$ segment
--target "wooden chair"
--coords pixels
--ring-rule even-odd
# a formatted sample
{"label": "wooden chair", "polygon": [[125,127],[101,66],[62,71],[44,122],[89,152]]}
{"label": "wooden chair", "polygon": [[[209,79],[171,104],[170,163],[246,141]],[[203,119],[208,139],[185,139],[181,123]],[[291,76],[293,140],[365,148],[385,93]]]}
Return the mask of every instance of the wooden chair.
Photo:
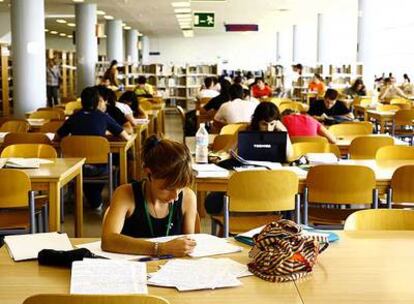
{"label": "wooden chair", "polygon": [[375,173],[370,168],[365,166],[343,165],[320,165],[310,168],[306,181],[306,186],[303,193],[304,199],[304,223],[308,224],[309,219],[315,224],[339,224],[351,213],[356,211],[356,209],[322,208],[311,208],[308,213],[309,203],[320,206],[328,204],[333,204],[340,205],[344,207],[348,205],[362,205],[360,204],[370,205],[374,208],[378,208],[378,192],[376,185]]}
{"label": "wooden chair", "polygon": [[414,160],[414,147],[398,145],[394,145],[390,146],[385,146],[378,149],[376,153],[376,160],[378,161],[399,160]]}
{"label": "wooden chair", "polygon": [[5,132],[22,133],[26,133],[29,131],[30,127],[29,123],[25,120],[10,120],[3,123],[0,128],[0,132]]}
{"label": "wooden chair", "polygon": [[82,107],[80,99],[79,101],[73,101],[69,102],[65,105],[65,109],[64,111],[66,115],[71,115],[76,111],[81,109]]}
{"label": "wooden chair", "polygon": [[414,172],[414,165],[404,165],[406,166],[399,167],[393,174],[390,187],[387,192],[387,207],[390,208],[394,205],[403,207],[410,203],[409,206],[412,207],[412,203],[414,203],[414,178],[413,180]]}
{"label": "wooden chair", "polygon": [[400,110],[399,106],[398,106],[394,104],[379,104],[376,109],[378,111],[385,111],[383,112],[390,111],[395,111],[395,112]]}
{"label": "wooden chair", "polygon": [[35,220],[35,214],[34,193],[31,189],[31,182],[29,176],[24,171],[13,169],[0,169],[0,235],[35,233],[36,229]]}
{"label": "wooden chair", "polygon": [[279,108],[279,112],[282,113],[284,111],[288,109],[292,110],[296,112],[304,113],[308,111],[309,107],[306,105],[299,102],[283,102],[277,107]]}
{"label": "wooden chair", "polygon": [[64,118],[64,114],[62,118],[61,115],[61,113],[57,111],[38,111],[30,114],[29,118],[32,119],[37,119],[56,120],[63,120]]}
{"label": "wooden chair", "polygon": [[226,135],[217,135],[214,139],[212,146],[212,151],[228,151],[234,148],[237,144],[237,137],[234,135],[224,134]]}
{"label": "wooden chair", "polygon": [[344,123],[333,125],[329,127],[329,131],[338,137],[339,136],[360,135],[368,135],[373,133],[373,125],[369,122],[357,122],[353,123]]}
{"label": "wooden chair", "polygon": [[185,125],[186,121],[185,112],[183,108],[177,104],[176,109],[180,117],[182,125],[183,138],[183,142],[185,145]]}
{"label": "wooden chair", "polygon": [[294,137],[290,137],[292,143],[308,142],[312,142],[328,144],[328,141],[326,137],[318,136],[292,136]]}
{"label": "wooden chair", "polygon": [[1,153],[0,157],[5,158],[13,157],[32,158],[57,158],[57,153],[54,147],[50,145],[42,144],[14,144],[6,147]]}
{"label": "wooden chair", "polygon": [[57,107],[46,107],[42,108],[38,108],[37,111],[37,112],[42,111],[54,111],[59,113],[59,118],[60,120],[64,120],[65,118],[65,110],[63,108]]}
{"label": "wooden chair", "polygon": [[3,146],[4,147],[14,144],[30,144],[28,143],[37,144],[41,144],[52,145],[52,143],[50,139],[45,134],[41,133],[10,133],[6,135],[4,139]]}
{"label": "wooden chair", "polygon": [[238,123],[236,124],[228,124],[222,127],[220,131],[220,135],[236,135],[238,131],[244,130],[247,128],[248,124],[246,123]]}
{"label": "wooden chair", "polygon": [[410,109],[412,110],[401,110],[397,112],[396,113],[393,120],[392,127],[392,135],[401,138],[408,138],[410,141],[412,146],[413,144],[414,132],[414,109]]}
{"label": "wooden chair", "polygon": [[290,160],[295,160],[308,153],[329,153],[330,151],[330,147],[328,143],[320,142],[298,142],[292,144],[293,152],[292,159]]}
{"label": "wooden chair", "polygon": [[141,106],[144,111],[152,111],[153,109],[153,105],[150,101],[145,98],[141,98],[139,102],[140,108]]}
{"label": "wooden chair", "polygon": [[63,125],[64,121],[65,120],[60,120],[58,121],[52,121],[48,122],[41,126],[40,131],[42,133],[56,133],[59,128]]}
{"label": "wooden chair", "polygon": [[[296,221],[300,222],[300,202],[298,193],[298,178],[296,174],[290,171],[284,170],[273,170],[271,171],[252,171],[236,172],[229,178],[227,194],[224,200],[223,217],[215,216],[212,217],[212,232],[215,233],[215,224],[217,223],[223,226],[224,237],[228,237],[229,233],[235,234],[252,229],[278,219],[278,216],[274,214],[259,215],[250,213],[272,213],[278,211],[296,210]],[[230,216],[230,212],[236,212],[242,214],[241,216]]]}
{"label": "wooden chair", "polygon": [[382,147],[387,146],[394,145],[394,141],[392,137],[388,136],[360,136],[353,139],[349,148],[350,159],[375,159],[377,150]]}
{"label": "wooden chair", "polygon": [[372,209],[370,210],[363,210],[352,213],[345,221],[344,230],[349,231],[367,231],[406,230],[414,230],[414,210],[388,209]]}
{"label": "wooden chair", "polygon": [[37,295],[31,296],[24,301],[23,304],[90,304],[169,304],[169,301],[163,298],[153,295],[80,295],[58,294],[39,294]]}

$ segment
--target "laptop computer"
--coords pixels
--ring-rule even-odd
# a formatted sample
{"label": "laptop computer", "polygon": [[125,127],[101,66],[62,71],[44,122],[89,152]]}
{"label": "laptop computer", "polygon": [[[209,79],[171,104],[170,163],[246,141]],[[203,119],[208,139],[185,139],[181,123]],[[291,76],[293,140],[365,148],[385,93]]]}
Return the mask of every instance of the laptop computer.
{"label": "laptop computer", "polygon": [[259,161],[263,161],[278,162],[283,163],[287,161],[286,154],[287,132],[272,132],[250,131],[240,131],[238,134],[238,155],[246,160]]}

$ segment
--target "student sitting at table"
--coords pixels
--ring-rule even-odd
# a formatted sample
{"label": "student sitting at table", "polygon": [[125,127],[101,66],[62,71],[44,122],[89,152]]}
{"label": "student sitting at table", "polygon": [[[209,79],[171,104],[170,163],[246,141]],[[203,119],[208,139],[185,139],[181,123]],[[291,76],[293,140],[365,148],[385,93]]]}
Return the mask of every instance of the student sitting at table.
{"label": "student sitting at table", "polygon": [[146,97],[150,98],[154,96],[154,91],[153,87],[149,84],[148,85],[146,77],[141,75],[141,76],[138,77],[137,81],[137,85],[134,90],[135,94],[140,97]]}
{"label": "student sitting at table", "polygon": [[357,96],[366,96],[367,94],[365,86],[362,79],[360,78],[359,78],[355,80],[351,87],[345,89],[343,93],[345,95],[351,97],[349,98],[353,98]]}
{"label": "student sitting at table", "polygon": [[221,77],[220,82],[220,94],[215,97],[211,99],[200,109],[200,113],[203,114],[207,114],[211,117],[214,117],[214,114],[218,111],[222,104],[226,103],[226,102],[230,101],[230,95],[229,91],[231,86],[231,83],[227,80]]}
{"label": "student sitting at table", "polygon": [[325,94],[323,100],[317,100],[311,103],[308,113],[309,115],[314,116],[314,118],[325,123],[335,123],[337,122],[353,120],[354,116],[351,110],[341,101],[337,101],[338,93],[335,89],[328,89]]}
{"label": "student sitting at table", "polygon": [[206,77],[204,80],[204,86],[197,95],[197,99],[207,98],[211,98],[215,97],[219,95],[219,93],[218,91],[214,89],[215,84],[212,77]]}
{"label": "student sitting at table", "polygon": [[169,254],[176,256],[184,256],[192,252],[196,242],[187,237],[181,237],[165,243],[152,242],[141,239],[194,233],[197,212],[196,205],[196,198],[194,192],[189,188],[194,180],[189,149],[183,144],[165,139],[160,140],[155,136],[151,136],[146,141],[143,148],[143,164],[147,179],[118,187],[115,192],[103,224],[102,243],[102,249],[106,251],[135,254],[151,255],[155,256]]}
{"label": "student sitting at table", "polygon": [[326,137],[330,143],[336,143],[336,139],[334,135],[324,126],[314,118],[306,114],[301,114],[289,109],[282,112],[282,121],[287,130],[290,137],[301,136],[319,136]]}
{"label": "student sitting at table", "polygon": [[258,98],[271,97],[272,95],[272,89],[264,82],[263,78],[257,78],[255,84],[251,87],[253,97]]}
{"label": "student sitting at table", "polygon": [[139,104],[139,99],[135,92],[131,91],[125,91],[120,97],[116,103],[116,105],[127,117],[127,115],[131,115],[131,116],[143,119],[147,119],[148,117],[144,110],[143,110]]}
{"label": "student sitting at table", "polygon": [[317,96],[323,96],[325,92],[325,85],[323,79],[319,74],[315,73],[313,78],[311,82],[309,83],[308,88],[310,92],[318,93],[317,94]]}
{"label": "student sitting at table", "polygon": [[378,95],[379,100],[385,103],[389,103],[391,99],[400,97],[403,98],[408,98],[400,88],[396,86],[392,79],[392,78],[389,77],[384,79],[384,84],[382,88],[381,89],[379,96]]}
{"label": "student sitting at table", "polygon": [[[69,135],[105,136],[108,130],[112,135],[121,137],[128,141],[129,137],[127,133],[115,120],[105,113],[106,109],[105,101],[99,95],[98,89],[95,87],[86,87],[81,94],[81,99],[82,109],[76,112],[68,118],[57,132],[55,140],[59,140],[59,139]],[[88,202],[92,208],[99,208],[102,203],[101,193],[104,185],[100,184],[85,184],[83,190]],[[83,174],[86,176],[99,176],[104,174],[108,170],[107,165],[85,165],[83,169]]]}

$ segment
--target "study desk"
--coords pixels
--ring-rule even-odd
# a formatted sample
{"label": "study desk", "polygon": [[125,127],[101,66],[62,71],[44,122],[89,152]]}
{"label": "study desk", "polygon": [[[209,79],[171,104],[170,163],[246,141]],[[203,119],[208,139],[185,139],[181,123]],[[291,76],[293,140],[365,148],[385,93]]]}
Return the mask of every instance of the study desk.
{"label": "study desk", "polygon": [[[277,284],[268,282],[254,276],[250,276],[239,279],[244,284],[239,287],[210,290],[206,290],[186,292],[179,292],[174,288],[165,288],[149,286],[149,294],[157,295],[165,298],[172,304],[217,303],[253,303],[259,301],[264,304],[285,303],[299,304],[302,303],[294,282],[281,283]],[[21,304],[25,298],[35,294],[44,293],[69,293],[70,283],[70,270],[56,267],[39,266],[37,261],[14,262],[9,256],[6,249],[4,247],[0,249],[0,303],[5,304]],[[245,265],[248,261],[248,253],[249,247],[238,243],[238,245],[244,247],[242,252],[232,254],[228,254],[221,256],[231,258]],[[161,262],[151,262],[147,264],[147,271],[152,272],[157,270],[157,266],[166,262]],[[76,244],[94,241],[94,239],[72,239],[72,243]]]}
{"label": "study desk", "polygon": [[381,133],[385,133],[385,127],[387,122],[393,122],[394,117],[395,115],[395,111],[383,111],[371,110],[367,110],[366,113],[366,119],[368,122],[371,118],[372,119],[378,122],[380,127],[380,131]]}
{"label": "study desk", "polygon": [[[129,139],[130,140],[126,141],[117,137],[112,137],[114,136],[107,137],[110,144],[110,149],[111,153],[119,154],[120,178],[120,185],[124,184],[128,182],[127,156],[127,151],[132,148],[132,155],[134,155],[134,162],[136,161],[135,158],[136,153],[135,152],[135,145],[137,134],[131,134]],[[136,171],[136,164],[134,163],[132,168],[133,168],[132,176],[136,176],[135,169]]]}
{"label": "study desk", "polygon": [[[353,139],[363,136],[373,136],[371,137],[380,136],[387,136],[384,134],[372,134],[368,135],[354,135],[338,136],[337,139],[336,145],[337,145],[341,153],[341,155],[347,155],[349,152],[349,148]],[[408,145],[408,143],[401,140],[397,138],[393,137],[395,146],[396,145]]]}
{"label": "study desk", "polygon": [[22,169],[29,175],[31,182],[32,190],[44,191],[48,191],[49,213],[49,231],[61,231],[60,208],[61,204],[60,189],[72,180],[75,180],[75,237],[82,237],[83,223],[83,203],[82,192],[83,186],[82,167],[86,160],[82,158],[54,158],[52,164],[41,164],[39,169]]}

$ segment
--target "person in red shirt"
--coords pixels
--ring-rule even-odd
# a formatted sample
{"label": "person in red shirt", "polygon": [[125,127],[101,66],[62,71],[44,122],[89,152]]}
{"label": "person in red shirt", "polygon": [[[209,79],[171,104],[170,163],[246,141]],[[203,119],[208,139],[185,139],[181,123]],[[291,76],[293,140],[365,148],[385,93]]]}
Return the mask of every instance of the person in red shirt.
{"label": "person in red shirt", "polygon": [[314,74],[314,76],[311,82],[309,83],[308,88],[310,92],[315,92],[319,95],[317,96],[323,96],[325,92],[325,85],[323,81],[323,78],[318,74]]}
{"label": "person in red shirt", "polygon": [[290,137],[299,136],[319,136],[326,137],[330,143],[335,143],[336,139],[334,135],[319,122],[311,116],[304,114],[296,113],[290,109],[283,111],[282,116],[282,123],[286,128]]}
{"label": "person in red shirt", "polygon": [[252,93],[253,97],[257,98],[270,97],[272,96],[272,90],[269,86],[265,84],[264,80],[262,78],[258,78],[257,77],[256,82],[252,87]]}

